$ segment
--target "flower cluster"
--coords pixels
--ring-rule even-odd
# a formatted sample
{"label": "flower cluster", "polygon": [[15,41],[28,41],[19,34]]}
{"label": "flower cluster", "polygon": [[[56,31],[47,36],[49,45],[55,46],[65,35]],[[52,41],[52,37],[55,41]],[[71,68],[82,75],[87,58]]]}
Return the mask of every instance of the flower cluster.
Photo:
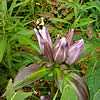
{"label": "flower cluster", "polygon": [[53,46],[51,38],[46,28],[43,25],[43,28],[38,30],[38,29],[35,28],[34,30],[36,34],[39,44],[40,49],[41,51],[45,56],[47,61],[51,62],[55,61],[56,63],[60,64],[64,62],[67,64],[71,65],[72,64],[76,62],[80,57],[83,50],[84,45],[84,41],[83,39],[79,40],[74,43],[73,42],[74,29],[73,29],[69,32],[67,37],[62,37],[61,40],[58,33],[55,43],[53,48]]}

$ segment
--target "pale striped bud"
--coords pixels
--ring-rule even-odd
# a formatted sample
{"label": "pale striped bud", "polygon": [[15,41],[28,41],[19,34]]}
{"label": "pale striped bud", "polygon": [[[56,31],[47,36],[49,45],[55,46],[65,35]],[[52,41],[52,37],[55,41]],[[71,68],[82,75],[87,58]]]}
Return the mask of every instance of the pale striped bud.
{"label": "pale striped bud", "polygon": [[36,34],[39,44],[40,49],[43,54],[44,54],[44,43],[47,42],[48,42],[48,43],[50,46],[52,50],[52,43],[51,38],[46,28],[45,29],[44,25],[42,29],[37,29],[35,28],[34,30]]}
{"label": "pale striped bud", "polygon": [[53,54],[54,61],[59,64],[63,63],[65,60],[67,56],[68,46],[67,45],[67,41],[65,37],[61,38],[56,46],[55,46]]}
{"label": "pale striped bud", "polygon": [[65,62],[70,65],[76,62],[80,57],[83,50],[84,44],[84,40],[82,38],[80,41],[79,39],[76,43],[69,47],[68,54],[68,56]]}

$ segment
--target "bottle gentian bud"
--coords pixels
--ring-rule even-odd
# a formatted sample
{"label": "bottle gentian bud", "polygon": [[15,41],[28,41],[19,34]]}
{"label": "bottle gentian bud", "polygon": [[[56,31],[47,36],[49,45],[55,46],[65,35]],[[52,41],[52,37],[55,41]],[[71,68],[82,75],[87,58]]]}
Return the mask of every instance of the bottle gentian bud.
{"label": "bottle gentian bud", "polygon": [[61,38],[56,46],[55,46],[53,54],[53,57],[56,63],[60,64],[64,62],[67,56],[68,46],[67,45],[67,41],[65,37]]}
{"label": "bottle gentian bud", "polygon": [[68,47],[72,45],[73,43],[73,41],[74,29],[73,29],[68,33],[67,37],[68,45]]}
{"label": "bottle gentian bud", "polygon": [[76,43],[69,47],[68,54],[68,56],[65,62],[70,65],[76,62],[80,57],[83,50],[84,44],[84,40],[82,38],[80,41],[79,39]]}
{"label": "bottle gentian bud", "polygon": [[44,54],[44,43],[47,42],[48,42],[48,43],[50,46],[52,50],[52,43],[51,38],[46,28],[43,26],[43,28],[38,30],[38,29],[35,28],[34,30],[36,34],[39,44],[40,49],[43,54]]}

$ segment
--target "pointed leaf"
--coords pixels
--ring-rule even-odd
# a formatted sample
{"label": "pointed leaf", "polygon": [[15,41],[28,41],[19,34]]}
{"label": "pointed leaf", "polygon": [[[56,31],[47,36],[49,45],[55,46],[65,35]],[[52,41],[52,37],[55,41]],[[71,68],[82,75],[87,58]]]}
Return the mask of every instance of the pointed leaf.
{"label": "pointed leaf", "polygon": [[14,86],[15,90],[29,84],[38,79],[47,74],[49,71],[45,70],[47,69],[45,68],[40,67],[44,64],[42,63],[35,63],[37,64],[32,64],[27,67],[26,67],[18,73],[15,79],[14,80]]}
{"label": "pointed leaf", "polygon": [[71,24],[71,23],[63,19],[59,18],[52,18],[50,19],[58,22],[61,22],[69,24]]}
{"label": "pointed leaf", "polygon": [[9,15],[11,16],[15,5],[16,5],[17,0],[13,0],[13,1],[9,9]]}
{"label": "pointed leaf", "polygon": [[76,74],[74,73],[72,73],[68,75],[67,80],[69,83],[70,84],[71,84],[73,88],[74,88],[76,93],[79,100],[89,100],[89,90],[87,84],[80,78],[82,77],[80,77]]}
{"label": "pointed leaf", "polygon": [[26,97],[27,99],[27,97],[32,95],[33,92],[25,92],[27,93],[23,92],[16,92],[11,99],[12,100],[25,100]]}
{"label": "pointed leaf", "polygon": [[11,99],[15,92],[13,87],[12,80],[13,79],[10,79],[5,93],[2,95],[7,97],[7,100],[11,100]]}
{"label": "pointed leaf", "polygon": [[73,73],[71,76],[74,78],[72,79],[71,80],[72,86],[73,86],[80,100],[89,100],[89,90],[87,85],[78,75]]}
{"label": "pointed leaf", "polygon": [[72,86],[67,84],[63,91],[62,95],[60,100],[78,100],[77,97],[77,96],[73,87]]}
{"label": "pointed leaf", "polygon": [[54,97],[53,96],[53,100],[56,100],[59,90],[58,89]]}
{"label": "pointed leaf", "polygon": [[2,13],[2,15],[1,13],[3,20],[3,24],[5,25],[4,17],[5,18],[6,17],[7,9],[7,1],[5,0],[0,0],[1,5],[0,9],[1,7]]}
{"label": "pointed leaf", "polygon": [[36,42],[33,41],[29,38],[27,36],[21,35],[18,34],[18,38],[20,43],[23,45],[27,45],[31,46],[31,49],[35,50],[40,53],[40,50],[37,45]]}
{"label": "pointed leaf", "polygon": [[4,92],[3,96],[6,96],[7,100],[26,100],[24,99],[28,97],[28,96],[32,95],[32,92],[26,92],[28,93],[22,92],[15,92],[14,89],[12,82],[12,80],[10,78],[5,94]]}
{"label": "pointed leaf", "polygon": [[0,63],[2,61],[4,54],[6,46],[7,41],[6,43],[6,37],[2,37],[4,38],[0,38]]}

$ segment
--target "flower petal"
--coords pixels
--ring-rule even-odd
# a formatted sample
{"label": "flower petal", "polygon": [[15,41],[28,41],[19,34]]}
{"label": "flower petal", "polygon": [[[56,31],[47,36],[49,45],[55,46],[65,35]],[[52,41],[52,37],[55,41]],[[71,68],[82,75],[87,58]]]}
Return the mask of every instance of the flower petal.
{"label": "flower petal", "polygon": [[43,54],[44,54],[44,39],[43,38],[37,29],[34,29],[35,32],[38,40],[40,49]]}

